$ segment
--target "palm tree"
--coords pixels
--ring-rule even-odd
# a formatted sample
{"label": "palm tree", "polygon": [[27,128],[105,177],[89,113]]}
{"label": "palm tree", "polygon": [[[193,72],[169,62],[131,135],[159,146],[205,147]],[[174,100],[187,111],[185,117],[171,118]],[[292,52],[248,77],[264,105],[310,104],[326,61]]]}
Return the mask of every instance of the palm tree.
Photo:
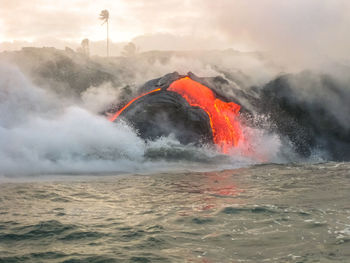
{"label": "palm tree", "polygon": [[127,57],[131,57],[136,55],[137,51],[138,51],[136,46],[133,42],[129,42],[128,44],[124,46],[122,53],[123,56]]}
{"label": "palm tree", "polygon": [[102,25],[106,23],[107,27],[107,58],[109,55],[109,14],[108,10],[102,10],[99,16],[100,16],[99,19],[104,21],[103,22]]}
{"label": "palm tree", "polygon": [[87,56],[89,56],[89,39],[86,38],[82,40],[81,45],[81,49],[83,54]]}

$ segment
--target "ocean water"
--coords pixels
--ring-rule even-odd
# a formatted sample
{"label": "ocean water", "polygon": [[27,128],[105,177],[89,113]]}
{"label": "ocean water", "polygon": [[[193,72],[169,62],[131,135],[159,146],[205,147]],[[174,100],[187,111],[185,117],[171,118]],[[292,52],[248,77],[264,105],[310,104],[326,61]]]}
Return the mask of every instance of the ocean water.
{"label": "ocean water", "polygon": [[140,174],[112,174],[48,176],[32,176],[25,179],[3,179],[0,184],[0,262],[210,262],[350,262],[350,163],[329,162],[314,164],[272,164],[254,165],[244,168],[205,172],[183,172]]}
{"label": "ocean water", "polygon": [[[140,57],[120,62],[118,58],[82,60],[76,56],[62,51],[29,49],[1,55],[13,57],[11,62],[0,62],[0,262],[202,262],[350,262],[350,108],[350,82],[339,75],[324,75],[307,71],[293,74],[270,73],[256,83],[254,74],[241,75],[221,67],[221,62],[209,65],[200,62],[197,69],[186,59],[176,63],[147,63]],[[139,132],[123,120],[112,123],[102,113],[112,105],[122,105],[137,95],[146,81],[176,70],[185,74],[188,67],[202,77],[226,76],[229,85],[215,85],[219,92],[234,101],[238,100],[248,111],[241,115],[244,138],[228,155],[219,154],[212,145],[183,145],[171,134],[151,141],[142,139]],[[266,63],[259,62],[255,73],[266,72]]]}

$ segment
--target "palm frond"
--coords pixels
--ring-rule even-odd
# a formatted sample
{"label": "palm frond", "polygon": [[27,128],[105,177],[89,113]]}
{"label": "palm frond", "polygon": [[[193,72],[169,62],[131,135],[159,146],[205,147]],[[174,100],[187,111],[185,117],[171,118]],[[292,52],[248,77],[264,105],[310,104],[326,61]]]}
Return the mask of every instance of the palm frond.
{"label": "palm frond", "polygon": [[99,19],[102,20],[103,20],[103,24],[107,22],[109,18],[109,14],[108,10],[102,10],[99,16]]}

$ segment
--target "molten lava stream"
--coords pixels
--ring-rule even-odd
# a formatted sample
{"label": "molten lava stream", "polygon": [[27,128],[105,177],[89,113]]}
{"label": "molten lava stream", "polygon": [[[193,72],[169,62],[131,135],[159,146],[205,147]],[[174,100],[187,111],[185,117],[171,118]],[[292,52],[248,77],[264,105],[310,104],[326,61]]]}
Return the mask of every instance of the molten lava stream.
{"label": "molten lava stream", "polygon": [[108,119],[112,122],[127,108],[134,102],[140,98],[144,96],[161,90],[160,88],[153,90],[149,92],[143,94],[133,99],[129,102],[117,112],[111,117]]}
{"label": "molten lava stream", "polygon": [[213,135],[214,142],[223,153],[228,153],[231,148],[238,145],[239,140],[243,139],[243,135],[239,123],[236,119],[239,113],[240,106],[232,102],[225,102],[217,98],[212,90],[188,77],[184,77],[172,83],[167,90],[175,92],[181,95],[191,106],[195,106],[201,108],[208,114]]}
{"label": "molten lava stream", "polygon": [[[243,140],[243,135],[239,123],[236,119],[239,113],[240,107],[239,105],[232,102],[225,102],[217,98],[212,90],[205,86],[193,80],[188,77],[184,77],[172,83],[167,90],[175,92],[182,96],[191,106],[198,107],[205,111],[208,115],[213,136],[213,140],[221,152],[225,153],[229,153],[230,149],[238,145],[239,140]],[[135,98],[129,102],[109,119],[110,121],[114,121],[119,115],[135,101],[144,96],[162,90],[158,88]]]}

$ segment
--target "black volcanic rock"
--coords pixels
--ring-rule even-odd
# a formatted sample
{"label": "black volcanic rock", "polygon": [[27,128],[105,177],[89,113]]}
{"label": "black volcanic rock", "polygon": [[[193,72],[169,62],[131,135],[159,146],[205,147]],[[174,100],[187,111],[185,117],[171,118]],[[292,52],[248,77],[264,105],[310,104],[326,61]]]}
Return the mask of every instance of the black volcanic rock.
{"label": "black volcanic rock", "polygon": [[212,142],[212,133],[208,115],[201,109],[197,107],[191,107],[185,99],[180,95],[174,92],[162,90],[162,91],[152,93],[142,97],[137,100],[124,110],[119,117],[125,120],[133,126],[139,133],[142,138],[147,139],[154,139],[172,134],[183,144],[195,143],[195,144]]}
{"label": "black volcanic rock", "polygon": [[[212,90],[216,97],[226,102],[231,101],[240,103],[238,99],[227,98],[220,89],[222,85],[229,85],[228,81],[221,77],[209,78],[201,78],[190,72],[186,75],[180,75],[176,71],[159,78],[148,81],[140,87],[135,97],[145,94],[156,89],[160,89],[160,91],[145,95],[136,100],[121,113],[118,119],[124,119],[136,129],[141,137],[145,139],[154,139],[172,134],[183,144],[195,143],[193,144],[213,143],[213,135],[208,114],[201,108],[192,106],[178,93],[166,90],[175,81],[183,77],[187,76]],[[249,111],[242,107],[241,112],[249,113]],[[119,109],[128,103],[126,100],[122,105],[119,105]],[[108,112],[117,112],[117,109],[113,109]]]}
{"label": "black volcanic rock", "polygon": [[329,160],[349,160],[350,156],[350,128],[348,120],[350,115],[349,98],[350,100],[350,92],[347,86],[343,86],[330,76],[326,75],[317,75],[306,71],[295,75],[290,74],[281,76],[270,82],[263,87],[260,98],[259,107],[259,112],[264,113],[269,115],[271,120],[275,125],[275,129],[277,133],[288,137],[299,154],[307,157],[311,155],[313,150],[319,149],[327,152]]}
{"label": "black volcanic rock", "polygon": [[160,88],[163,90],[165,90],[169,87],[171,83],[185,76],[183,76],[175,72],[167,74],[165,76],[155,79],[151,80],[147,82],[142,86],[140,87],[139,92],[140,94],[145,93],[146,93],[155,89]]}
{"label": "black volcanic rock", "polygon": [[[292,148],[299,156],[308,158],[318,151],[325,153],[328,160],[350,160],[350,127],[349,123],[350,109],[348,105],[350,94],[348,86],[339,83],[328,75],[319,75],[308,72],[303,72],[299,74],[287,74],[279,76],[262,87],[253,87],[243,90],[231,85],[227,80],[221,77],[209,78],[200,78],[190,72],[187,76],[211,89],[219,99],[227,102],[232,101],[241,105],[241,119],[242,125],[265,130],[277,135]],[[140,95],[156,89],[161,89],[161,91],[149,94],[137,100],[120,115],[130,123],[138,130],[141,137],[147,139],[153,139],[173,133],[180,142],[184,144],[193,143],[212,142],[212,133],[208,115],[202,109],[190,106],[187,101],[178,94],[167,90],[170,84],[183,76],[175,72],[147,82],[140,88],[136,95]],[[260,120],[259,116],[266,116],[267,120]],[[129,102],[125,101],[119,108]],[[117,112],[116,108],[111,112]]]}

